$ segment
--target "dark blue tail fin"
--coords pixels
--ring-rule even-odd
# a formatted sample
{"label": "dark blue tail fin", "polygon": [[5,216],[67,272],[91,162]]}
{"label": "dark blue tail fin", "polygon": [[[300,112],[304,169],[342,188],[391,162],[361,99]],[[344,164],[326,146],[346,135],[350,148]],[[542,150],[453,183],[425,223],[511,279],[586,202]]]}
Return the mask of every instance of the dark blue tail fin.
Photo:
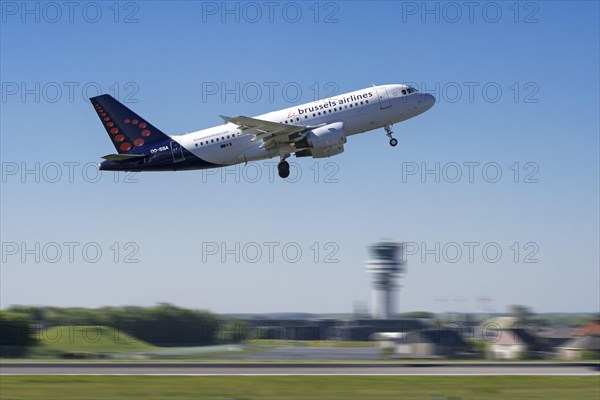
{"label": "dark blue tail fin", "polygon": [[146,120],[135,113],[108,94],[104,94],[90,99],[93,106],[100,118],[112,142],[119,154],[149,154],[149,148],[158,143],[166,143],[171,139],[169,137]]}

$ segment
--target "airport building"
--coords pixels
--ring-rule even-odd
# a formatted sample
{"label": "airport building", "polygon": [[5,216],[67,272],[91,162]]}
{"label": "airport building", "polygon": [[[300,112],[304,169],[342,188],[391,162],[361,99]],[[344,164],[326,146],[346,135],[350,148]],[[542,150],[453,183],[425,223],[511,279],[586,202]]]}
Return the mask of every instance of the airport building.
{"label": "airport building", "polygon": [[368,341],[372,339],[374,334],[380,332],[406,332],[419,331],[429,328],[430,321],[418,319],[397,318],[397,292],[399,287],[397,282],[400,276],[405,270],[404,243],[386,242],[379,242],[368,247],[369,258],[366,262],[366,269],[372,279],[372,307],[371,318],[328,318],[252,319],[246,321],[256,335],[263,339],[280,340],[314,340]]}

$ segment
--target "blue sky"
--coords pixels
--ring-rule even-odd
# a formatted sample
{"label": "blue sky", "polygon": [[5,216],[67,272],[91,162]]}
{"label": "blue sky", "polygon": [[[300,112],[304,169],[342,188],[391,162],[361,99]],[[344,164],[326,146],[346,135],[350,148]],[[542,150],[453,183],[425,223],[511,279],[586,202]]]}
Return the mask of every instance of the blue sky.
{"label": "blue sky", "polygon": [[[370,304],[370,278],[364,269],[368,244],[385,238],[413,243],[399,297],[399,310],[476,311],[484,308],[478,298],[490,298],[489,307],[501,312],[510,304],[528,304],[537,311],[598,311],[600,298],[599,244],[599,10],[597,2],[483,2],[471,11],[463,3],[381,2],[276,2],[271,17],[265,3],[159,2],[81,3],[70,13],[62,3],[2,2],[1,47],[2,259],[0,305],[29,304],[80,306],[169,303],[219,312],[351,312],[354,304]],[[271,178],[274,163],[265,162],[218,171],[97,176],[92,165],[114,150],[85,96],[109,92],[167,133],[180,134],[222,123],[217,115],[255,115],[328,96],[378,84],[406,82],[435,95],[438,101],[431,111],[394,127],[400,145],[392,150],[382,130],[351,137],[343,154],[330,159],[292,159],[299,174],[293,183]],[[501,250],[498,260],[481,249]],[[475,243],[472,260],[464,243]],[[137,263],[124,262],[131,251]]]}

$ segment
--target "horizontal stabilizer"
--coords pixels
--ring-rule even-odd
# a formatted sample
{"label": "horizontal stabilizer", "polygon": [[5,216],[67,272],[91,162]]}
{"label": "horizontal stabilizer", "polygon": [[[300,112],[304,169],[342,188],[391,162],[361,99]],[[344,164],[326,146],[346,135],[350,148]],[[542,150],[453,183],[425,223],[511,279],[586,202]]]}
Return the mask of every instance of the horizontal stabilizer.
{"label": "horizontal stabilizer", "polygon": [[126,161],[134,159],[138,159],[146,157],[146,155],[140,154],[111,154],[103,157],[102,158],[109,161]]}

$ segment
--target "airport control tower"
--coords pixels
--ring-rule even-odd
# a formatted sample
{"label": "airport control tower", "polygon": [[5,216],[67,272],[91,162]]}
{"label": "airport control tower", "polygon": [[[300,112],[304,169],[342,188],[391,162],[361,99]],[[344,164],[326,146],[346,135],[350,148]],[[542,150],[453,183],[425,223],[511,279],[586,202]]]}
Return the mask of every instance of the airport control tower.
{"label": "airport control tower", "polygon": [[366,270],[373,275],[373,287],[372,291],[373,301],[373,318],[380,319],[392,319],[396,311],[396,301],[395,297],[396,285],[396,281],[399,276],[404,270],[405,259],[404,258],[404,243],[380,242],[369,246],[370,259],[366,261]]}

